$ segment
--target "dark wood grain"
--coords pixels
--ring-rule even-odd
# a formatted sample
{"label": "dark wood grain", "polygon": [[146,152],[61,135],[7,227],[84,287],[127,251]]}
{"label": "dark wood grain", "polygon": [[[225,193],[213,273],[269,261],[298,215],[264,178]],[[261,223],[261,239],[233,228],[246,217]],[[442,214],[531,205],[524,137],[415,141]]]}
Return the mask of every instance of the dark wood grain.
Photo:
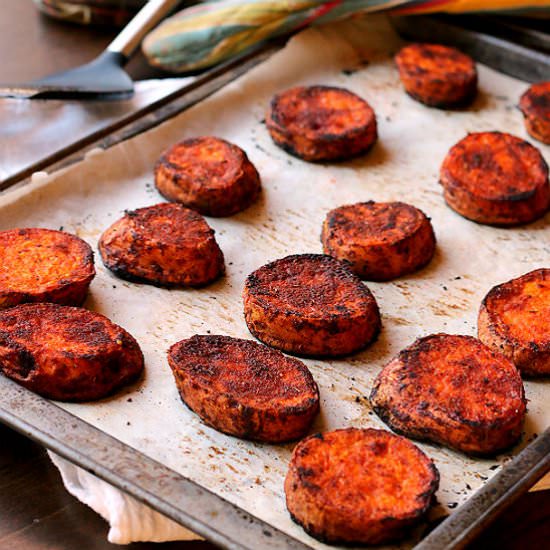
{"label": "dark wood grain", "polygon": [[550,547],[550,490],[541,491],[528,493],[520,498],[509,510],[504,513],[470,546],[470,550],[540,550]]}
{"label": "dark wood grain", "polygon": [[[1,48],[0,83],[5,84],[22,83],[80,65],[91,60],[99,54],[118,33],[117,29],[109,27],[92,27],[59,21],[41,14],[36,8],[31,0],[1,0],[0,25],[0,44]],[[126,70],[134,80],[139,80],[173,75],[147,65],[145,57],[138,51],[127,65]]]}
{"label": "dark wood grain", "polygon": [[[35,550],[113,550],[120,547],[108,543],[106,539],[108,526],[97,514],[67,493],[62,484],[59,474],[41,447],[0,424],[0,549]],[[90,28],[64,24],[39,15],[31,0],[2,0],[0,20],[0,46],[2,53],[0,68],[0,82],[5,83],[22,82],[84,63],[98,54],[116,34],[117,30]],[[550,538],[550,490],[524,495],[471,546],[469,550],[538,550],[548,546]],[[215,550],[215,546],[208,543],[188,542],[158,544],[150,543],[131,544],[127,548],[139,550]],[[134,79],[159,77],[166,74],[149,67],[140,53],[128,65],[128,71]]]}

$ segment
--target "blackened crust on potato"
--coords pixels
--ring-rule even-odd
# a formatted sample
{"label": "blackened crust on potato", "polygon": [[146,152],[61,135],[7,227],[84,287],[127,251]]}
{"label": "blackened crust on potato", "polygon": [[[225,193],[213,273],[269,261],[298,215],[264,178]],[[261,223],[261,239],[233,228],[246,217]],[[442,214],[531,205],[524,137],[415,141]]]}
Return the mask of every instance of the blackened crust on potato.
{"label": "blackened crust on potato", "polygon": [[169,200],[177,202],[204,215],[213,216],[229,216],[245,209],[257,199],[261,189],[260,176],[244,151],[237,146],[219,138],[208,136],[184,140],[172,147],[162,155],[155,167],[155,184],[160,193]]}
{"label": "blackened crust on potato", "polygon": [[312,254],[288,256],[265,265],[248,276],[243,293],[245,320],[251,333],[266,344],[293,354],[303,356],[333,357],[347,355],[364,348],[374,340],[380,331],[381,323],[378,307],[374,298],[366,286],[341,262],[329,256]]}
{"label": "blackened crust on potato", "polygon": [[545,214],[550,204],[550,189],[548,181],[548,166],[539,151],[527,142],[509,134],[498,132],[471,133],[452,147],[443,162],[440,171],[440,182],[444,189],[444,196],[448,205],[459,214],[478,223],[501,226],[510,226],[531,222]]}
{"label": "blackened crust on potato", "polygon": [[416,43],[402,48],[395,58],[401,80],[407,93],[416,100],[432,107],[443,108],[460,108],[470,104],[477,92],[477,73],[474,61],[468,56],[453,48],[435,44]]}
{"label": "blackened crust on potato", "polygon": [[478,337],[489,347],[502,353],[512,361],[524,376],[550,376],[550,329],[548,322],[550,315],[550,269],[543,268],[531,272],[505,283],[493,287],[485,297],[481,305],[478,320]]}
{"label": "blackened crust on potato", "polygon": [[271,442],[280,442],[294,440],[303,436],[309,428],[319,409],[319,393],[317,385],[306,366],[296,359],[285,357],[282,353],[252,341],[216,335],[196,336],[173,345],[168,352],[168,361],[172,369],[179,392],[184,402],[208,424],[218,430],[241,438]]}
{"label": "blackened crust on potato", "polygon": [[349,159],[365,153],[370,149],[377,139],[377,126],[374,112],[367,102],[346,89],[324,86],[295,87],[276,95],[272,100],[266,119],[266,125],[274,142],[290,154],[308,161],[332,161]]}
{"label": "blackened crust on potato", "polygon": [[371,403],[378,416],[395,431],[408,437],[440,443],[472,455],[493,455],[515,444],[521,435],[526,409],[526,402],[521,378],[515,366],[503,355],[492,350],[473,337],[442,334],[436,334],[419,339],[399,353],[379,374],[374,383],[370,398]]}
{"label": "blackened crust on potato", "polygon": [[91,282],[95,275],[93,253],[91,247],[77,236],[61,231],[39,228],[20,228],[0,232],[0,309],[28,302],[52,302],[64,305],[80,305],[84,302]]}
{"label": "blackened crust on potato", "polygon": [[432,259],[435,249],[435,236],[429,218],[420,210],[410,205],[401,202],[379,203],[370,201],[364,203],[342,206],[329,212],[323,224],[321,238],[324,252],[340,260],[347,262],[354,273],[363,279],[378,281],[386,281],[421,269]]}
{"label": "blackened crust on potato", "polygon": [[0,369],[5,375],[31,390],[45,397],[65,401],[86,401],[100,399],[137,379],[143,369],[143,355],[135,339],[126,331],[102,315],[84,309],[53,304],[25,304],[0,312]]}
{"label": "blackened crust on potato", "polygon": [[382,430],[349,428],[307,437],[295,447],[285,481],[285,490],[287,507],[293,520],[304,528],[312,536],[327,543],[360,544],[378,544],[399,539],[406,535],[409,528],[422,519],[431,504],[439,483],[439,475],[432,461],[412,443],[401,437]]}
{"label": "blackened crust on potato", "polygon": [[214,232],[201,215],[178,204],[163,203],[133,211],[127,211],[124,217],[117,221],[104,232],[99,241],[99,250],[105,266],[118,276],[127,280],[146,283],[164,287],[198,287],[211,283],[223,273],[224,267],[223,255],[214,237]]}
{"label": "blackened crust on potato", "polygon": [[523,115],[526,128],[529,134],[536,139],[546,144],[550,144],[550,81],[532,84],[520,98],[519,107]]}

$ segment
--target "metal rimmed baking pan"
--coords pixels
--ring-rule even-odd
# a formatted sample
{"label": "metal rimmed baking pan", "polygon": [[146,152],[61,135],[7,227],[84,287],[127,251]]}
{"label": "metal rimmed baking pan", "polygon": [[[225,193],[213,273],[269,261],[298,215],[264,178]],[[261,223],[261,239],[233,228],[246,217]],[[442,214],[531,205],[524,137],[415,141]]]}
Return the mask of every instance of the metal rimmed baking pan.
{"label": "metal rimmed baking pan", "polygon": [[[227,258],[227,278],[201,291],[169,291],[118,281],[99,265],[87,306],[108,315],[138,337],[146,356],[147,376],[135,387],[95,404],[54,405],[1,378],[0,407],[2,420],[213,541],[228,548],[323,547],[291,523],[283,507],[282,480],[292,446],[269,446],[240,441],[207,428],[180,403],[163,355],[169,344],[192,333],[217,332],[247,337],[239,299],[244,277],[254,268],[286,253],[319,250],[318,233],[325,211],[341,203],[367,199],[383,200],[404,196],[431,214],[440,245],[433,264],[417,275],[386,284],[370,284],[381,306],[385,327],[377,344],[346,361],[306,361],[321,387],[323,413],[314,428],[322,430],[346,425],[382,427],[365,399],[374,375],[386,360],[420,333],[439,330],[470,333],[475,330],[475,313],[482,295],[493,285],[532,268],[545,252],[541,245],[548,230],[544,221],[514,231],[478,226],[456,216],[445,208],[437,183],[437,164],[455,139],[480,124],[504,125],[521,134],[521,117],[509,108],[524,85],[480,67],[481,94],[470,111],[449,114],[416,104],[401,91],[389,54],[399,43],[384,19],[374,18],[308,31],[264,64],[259,65],[218,93],[171,118],[155,112],[151,120],[109,136],[115,145],[53,175],[2,197],[0,208],[2,228],[26,223],[60,227],[79,235],[95,246],[100,232],[125,209],[161,201],[151,184],[151,166],[159,152],[178,138],[200,132],[214,132],[243,146],[262,174],[264,190],[261,202],[233,218],[211,220]],[[493,516],[548,469],[547,394],[546,382],[527,382],[530,414],[522,446],[493,460],[474,460],[433,445],[421,445],[443,471],[439,510],[451,516],[420,543],[436,548],[463,546]],[[332,166],[306,164],[291,158],[272,144],[262,124],[266,103],[277,88],[314,81],[344,86],[367,97],[379,115],[380,141],[365,158]],[[405,544],[411,546],[425,535],[425,529]],[[480,257],[472,257],[473,244]]]}

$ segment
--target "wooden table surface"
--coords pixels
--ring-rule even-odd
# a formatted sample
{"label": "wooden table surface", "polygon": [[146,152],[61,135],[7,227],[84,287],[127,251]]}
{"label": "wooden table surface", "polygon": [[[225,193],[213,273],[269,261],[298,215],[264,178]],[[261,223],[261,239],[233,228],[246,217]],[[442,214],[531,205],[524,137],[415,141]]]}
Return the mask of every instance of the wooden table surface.
{"label": "wooden table surface", "polygon": [[[0,426],[0,550],[75,550],[105,550],[117,548],[106,541],[108,526],[97,514],[67,493],[62,484],[58,472],[49,460],[43,448],[4,426]],[[2,0],[0,19],[0,46],[2,53],[0,68],[0,83],[21,82],[80,64],[92,58],[104,48],[116,33],[113,29],[88,28],[69,25],[51,20],[38,14],[31,0]],[[522,497],[471,546],[471,550],[507,549],[536,550],[550,547],[550,490],[527,494]],[[136,543],[126,547],[138,550],[215,550],[216,546],[201,542],[177,543]],[[163,73],[148,67],[143,57],[138,53],[126,68],[134,79],[162,77]]]}

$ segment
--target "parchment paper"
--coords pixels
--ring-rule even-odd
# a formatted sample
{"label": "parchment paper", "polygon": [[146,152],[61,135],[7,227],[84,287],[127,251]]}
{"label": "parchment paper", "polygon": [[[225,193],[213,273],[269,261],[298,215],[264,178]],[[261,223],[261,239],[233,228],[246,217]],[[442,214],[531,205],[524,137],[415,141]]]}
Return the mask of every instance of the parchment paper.
{"label": "parchment paper", "polygon": [[[104,314],[130,331],[140,341],[147,362],[145,379],[115,397],[91,404],[61,406],[315,548],[323,548],[291,521],[284,505],[283,480],[293,445],[267,445],[241,441],[208,428],[180,400],[164,355],[170,345],[183,338],[208,333],[251,338],[243,319],[241,293],[246,275],[266,262],[293,253],[320,252],[319,232],[327,210],[343,204],[369,200],[400,200],[412,203],[430,215],[439,241],[434,261],[421,272],[389,283],[368,284],[378,301],[384,321],[379,340],[366,351],[342,361],[305,360],[321,389],[322,411],[313,430],[327,430],[349,426],[386,428],[366,402],[373,378],[391,357],[418,337],[437,331],[475,335],[477,312],[482,297],[494,285],[549,263],[549,217],[519,229],[501,229],[478,225],[458,216],[444,204],[438,180],[439,165],[450,147],[471,131],[503,130],[527,139],[520,113],[514,108],[526,84],[480,66],[480,94],[470,110],[450,112],[430,109],[410,99],[402,90],[391,56],[399,48],[399,41],[384,18],[369,17],[304,31],[272,59],[201,104],[161,126],[50,177],[38,178],[32,187],[3,197],[0,208],[1,229],[30,225],[57,228],[78,234],[95,248],[101,232],[126,210],[163,201],[153,186],[152,165],[163,150],[182,138],[213,133],[244,147],[262,175],[263,193],[259,202],[244,212],[227,219],[209,219],[226,258],[227,276],[201,290],[166,290],[121,281],[106,270],[96,254],[98,273],[85,306]],[[293,158],[273,145],[262,122],[268,102],[275,92],[295,85],[316,83],[347,87],[369,101],[377,113],[380,141],[366,157],[340,164],[314,165]],[[435,514],[447,513],[466,499],[550,422],[548,381],[525,382],[529,408],[524,438],[516,450],[493,460],[472,459],[434,445],[419,444],[435,462],[442,476]],[[548,159],[549,148],[535,143]]]}

